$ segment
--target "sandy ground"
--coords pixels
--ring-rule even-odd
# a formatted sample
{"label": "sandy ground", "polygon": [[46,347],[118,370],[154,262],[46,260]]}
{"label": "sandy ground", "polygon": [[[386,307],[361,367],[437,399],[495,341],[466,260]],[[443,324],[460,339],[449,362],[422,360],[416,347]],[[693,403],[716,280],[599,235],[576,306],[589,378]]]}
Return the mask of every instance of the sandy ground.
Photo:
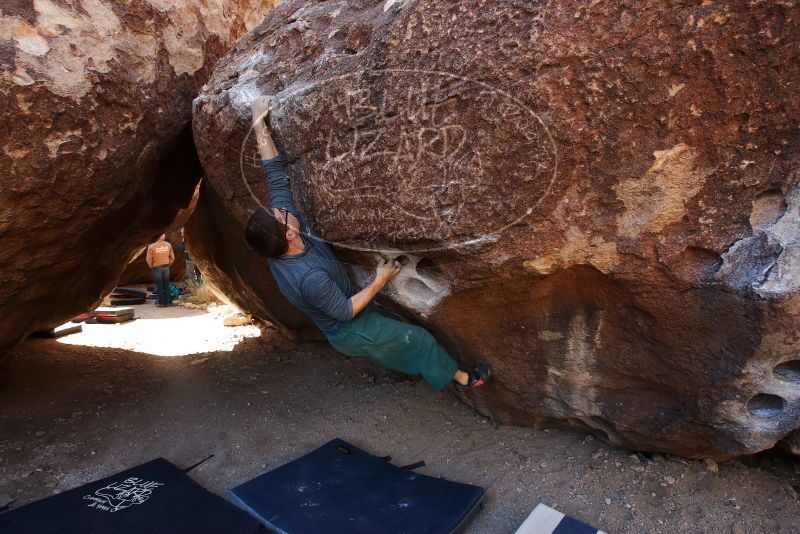
{"label": "sandy ground", "polygon": [[222,305],[212,306],[209,310],[187,309],[178,305],[162,308],[149,304],[134,306],[136,318],[132,321],[118,324],[83,324],[83,332],[58,338],[60,343],[93,347],[120,348],[158,356],[182,356],[206,352],[231,351],[243,339],[261,336],[261,331],[257,325],[230,327],[221,327],[220,321],[230,307]]}
{"label": "sandy ground", "polygon": [[[714,465],[659,455],[646,456],[612,448],[584,433],[554,429],[537,430],[499,425],[467,408],[450,393],[434,391],[420,381],[401,379],[362,360],[344,358],[324,344],[292,344],[268,330],[259,338],[240,337],[231,351],[177,356],[161,356],[117,348],[84,347],[51,340],[29,340],[16,349],[0,372],[0,502],[10,495],[16,507],[160,456],[185,467],[213,453],[214,457],[191,473],[198,482],[222,496],[232,487],[311,450],[337,436],[375,454],[390,454],[398,465],[423,460],[428,464],[419,472],[484,486],[488,492],[483,508],[466,529],[471,533],[512,533],[539,501],[614,533],[720,532],[727,533],[800,533],[800,464],[783,458],[761,456]],[[165,330],[183,339],[237,337],[218,322],[210,320],[184,332],[174,322]],[[176,308],[146,310],[157,333],[160,320],[203,317],[203,313]],[[140,346],[153,348],[148,338]]]}

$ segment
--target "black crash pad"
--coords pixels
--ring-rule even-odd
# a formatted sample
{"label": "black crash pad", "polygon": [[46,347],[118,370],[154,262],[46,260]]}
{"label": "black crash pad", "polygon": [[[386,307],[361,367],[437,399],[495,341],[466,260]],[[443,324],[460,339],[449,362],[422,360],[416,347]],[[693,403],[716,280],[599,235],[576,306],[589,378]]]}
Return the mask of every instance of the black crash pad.
{"label": "black crash pad", "polygon": [[260,476],[231,490],[232,501],[248,511],[276,532],[295,534],[318,532],[334,533],[447,533],[455,531],[476,511],[484,493],[483,488],[419,474],[397,467],[382,459],[367,453],[339,439],[335,439],[306,455]]}
{"label": "black crash pad", "polygon": [[119,287],[115,287],[115,288],[113,293],[118,294],[124,294],[132,297],[141,298],[146,298],[147,291],[135,288],[125,287]]}
{"label": "black crash pad", "polygon": [[207,491],[168,461],[160,458],[109,477],[7,512],[0,515],[0,532],[7,534],[174,534],[182,533],[205,534],[263,532],[263,528],[257,521],[222,498]]}
{"label": "black crash pad", "polygon": [[95,317],[99,316],[106,317],[123,316],[135,313],[135,311],[133,308],[125,307],[99,307],[92,313]]}
{"label": "black crash pad", "polygon": [[112,306],[121,306],[140,305],[146,302],[146,297],[132,297],[123,295],[121,296],[116,296],[112,294],[110,302]]}

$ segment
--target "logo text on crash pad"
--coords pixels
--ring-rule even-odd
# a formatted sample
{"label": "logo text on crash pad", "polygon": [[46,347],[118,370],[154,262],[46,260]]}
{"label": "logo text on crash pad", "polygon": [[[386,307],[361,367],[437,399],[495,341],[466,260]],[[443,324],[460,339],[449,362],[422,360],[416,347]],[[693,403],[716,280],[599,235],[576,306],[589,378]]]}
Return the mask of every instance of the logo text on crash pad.
{"label": "logo text on crash pad", "polygon": [[89,495],[85,495],[82,499],[91,501],[88,505],[89,507],[111,512],[116,512],[122,510],[131,506],[141,504],[148,500],[154,489],[164,485],[165,484],[153,481],[148,481],[135,477],[130,477],[121,482],[113,482]]}

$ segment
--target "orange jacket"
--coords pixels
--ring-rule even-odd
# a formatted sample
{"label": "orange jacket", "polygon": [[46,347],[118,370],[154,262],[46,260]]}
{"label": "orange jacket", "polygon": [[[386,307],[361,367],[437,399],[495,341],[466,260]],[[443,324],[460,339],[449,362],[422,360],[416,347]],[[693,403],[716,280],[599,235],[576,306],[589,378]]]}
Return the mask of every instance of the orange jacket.
{"label": "orange jacket", "polygon": [[146,260],[149,267],[158,267],[171,264],[174,260],[174,254],[171,244],[165,241],[158,241],[148,246],[147,251]]}

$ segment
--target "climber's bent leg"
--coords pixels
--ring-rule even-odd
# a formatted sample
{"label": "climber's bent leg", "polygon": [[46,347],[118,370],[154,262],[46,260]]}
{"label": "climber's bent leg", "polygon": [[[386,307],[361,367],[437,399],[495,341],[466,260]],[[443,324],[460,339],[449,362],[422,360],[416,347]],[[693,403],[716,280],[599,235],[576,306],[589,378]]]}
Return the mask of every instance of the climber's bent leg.
{"label": "climber's bent leg", "polygon": [[424,328],[397,320],[379,312],[376,305],[371,305],[349,322],[343,324],[336,333],[328,335],[328,339],[337,350],[349,356],[364,356],[369,357],[381,366],[412,375],[421,375],[426,382],[436,389],[444,388],[454,377],[459,365],[438,344],[433,336]]}

